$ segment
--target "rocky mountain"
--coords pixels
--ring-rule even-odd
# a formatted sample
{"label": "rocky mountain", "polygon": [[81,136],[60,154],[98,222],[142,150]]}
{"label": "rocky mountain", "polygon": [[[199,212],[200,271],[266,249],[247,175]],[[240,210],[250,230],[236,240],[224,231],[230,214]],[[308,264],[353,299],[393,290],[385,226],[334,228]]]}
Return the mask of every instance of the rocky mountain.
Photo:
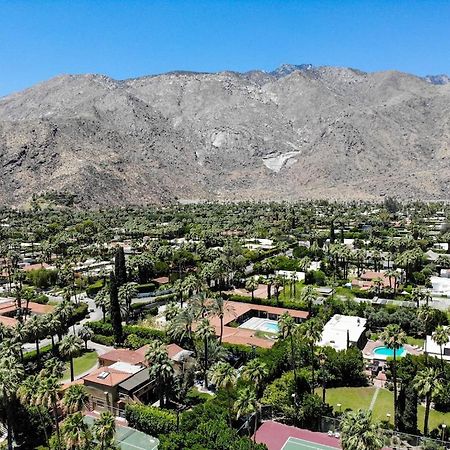
{"label": "rocky mountain", "polygon": [[404,198],[439,199],[448,200],[450,196],[450,85],[398,72],[367,73],[347,68],[285,65],[271,73],[262,71],[209,73],[177,72],[120,81],[99,75],[66,75],[57,77],[26,90],[0,99],[0,203],[11,205],[25,205],[33,194],[44,194],[51,191],[75,194],[80,204],[90,207],[176,201],[259,199],[290,200],[302,198],[370,199],[388,195]]}

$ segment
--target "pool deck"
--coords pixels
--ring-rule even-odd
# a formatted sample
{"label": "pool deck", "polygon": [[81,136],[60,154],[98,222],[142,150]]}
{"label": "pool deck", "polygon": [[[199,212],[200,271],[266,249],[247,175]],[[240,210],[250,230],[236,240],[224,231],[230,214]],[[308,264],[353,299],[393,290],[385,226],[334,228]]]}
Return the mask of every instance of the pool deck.
{"label": "pool deck", "polygon": [[[388,358],[382,355],[378,355],[374,354],[374,350],[379,347],[384,346],[383,341],[379,340],[373,341],[369,340],[363,350],[363,358],[370,360],[377,360],[384,361]],[[403,346],[407,353],[414,355],[418,355],[423,354],[423,349],[419,347],[408,345],[410,344],[406,344]]]}

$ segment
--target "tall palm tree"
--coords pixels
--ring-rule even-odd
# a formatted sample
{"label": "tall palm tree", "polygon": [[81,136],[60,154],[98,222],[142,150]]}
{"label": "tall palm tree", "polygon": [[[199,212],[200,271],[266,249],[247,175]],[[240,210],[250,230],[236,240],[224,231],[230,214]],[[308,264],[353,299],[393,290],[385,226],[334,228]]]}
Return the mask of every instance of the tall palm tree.
{"label": "tall palm tree", "polygon": [[[234,407],[236,411],[236,416],[238,419],[242,416],[249,414],[255,414],[254,428],[253,433],[254,445],[256,441],[256,431],[258,423],[258,413],[260,409],[255,390],[251,387],[247,386],[239,391],[238,396],[235,402]],[[251,435],[250,428],[249,429],[249,436]]]}
{"label": "tall palm tree", "polygon": [[46,334],[45,332],[46,324],[44,321],[43,316],[39,316],[35,315],[28,320],[26,324],[26,331],[29,336],[35,341],[36,349],[36,353],[38,364],[40,364],[40,347],[39,342],[42,337]]}
{"label": "tall palm tree", "polygon": [[81,339],[74,335],[70,334],[64,337],[61,341],[59,345],[59,350],[62,356],[69,358],[70,366],[71,381],[74,381],[74,371],[73,358],[80,352],[82,345]]}
{"label": "tall palm tree", "polygon": [[314,393],[315,381],[315,344],[320,341],[322,335],[323,329],[323,324],[318,318],[308,320],[302,324],[298,328],[298,332],[303,340],[308,344],[310,348],[311,368],[311,389]]}
{"label": "tall palm tree", "polygon": [[341,438],[341,443],[343,450],[381,450],[383,443],[379,429],[379,424],[372,421],[372,415],[371,411],[365,411],[360,409],[356,412],[349,412],[344,415],[340,424]]}
{"label": "tall palm tree", "polygon": [[280,288],[281,287],[284,285],[284,278],[278,275],[273,278],[273,285],[275,289],[275,294],[276,302],[278,305],[279,300]]}
{"label": "tall palm tree", "polygon": [[165,397],[172,383],[174,375],[174,370],[172,362],[168,356],[167,350],[166,346],[157,341],[152,341],[145,356],[148,362],[150,378],[156,382],[160,396],[160,407],[163,407],[165,402]]}
{"label": "tall palm tree", "polygon": [[209,295],[205,292],[199,292],[191,298],[190,303],[189,303],[198,318],[205,318],[208,313],[209,313],[211,305]]}
{"label": "tall palm tree", "polygon": [[214,295],[212,298],[212,303],[210,309],[211,313],[219,317],[220,321],[220,334],[219,341],[222,345],[223,330],[224,324],[224,318],[225,314],[235,314],[235,310],[233,306],[228,302],[224,300],[221,296]]}
{"label": "tall palm tree", "polygon": [[264,379],[268,376],[268,369],[266,364],[262,360],[258,358],[254,358],[247,363],[243,368],[241,374],[243,379],[249,381],[254,386],[256,386],[256,393],[261,392],[262,387]]}
{"label": "tall palm tree", "polygon": [[168,325],[167,333],[170,337],[181,341],[186,338],[192,343],[192,329],[196,319],[195,313],[192,307],[183,308],[183,309],[172,319]]}
{"label": "tall palm tree", "polygon": [[212,383],[214,383],[216,387],[220,389],[224,389],[227,393],[228,405],[228,414],[229,426],[232,427],[232,406],[231,389],[235,386],[237,378],[237,372],[229,363],[225,362],[217,362],[210,370],[210,376]]}
{"label": "tall palm tree", "polygon": [[440,325],[436,327],[436,328],[432,335],[432,339],[440,348],[440,355],[442,371],[444,370],[443,350],[443,346],[450,342],[450,333],[449,328]]}
{"label": "tall palm tree", "polygon": [[85,346],[85,350],[87,350],[88,349],[87,344],[90,339],[94,336],[94,332],[87,326],[84,326],[78,330],[78,337],[84,341]]}
{"label": "tall palm tree", "polygon": [[82,412],[83,408],[87,405],[89,398],[88,392],[84,386],[85,385],[75,384],[70,386],[65,390],[62,402],[63,407],[66,414],[72,414],[76,412]]}
{"label": "tall palm tree", "polygon": [[297,326],[293,317],[286,311],[279,317],[278,324],[280,336],[284,339],[289,339],[290,343],[291,353],[291,365],[294,375],[295,384],[297,385],[296,368],[295,345],[294,332]]}
{"label": "tall palm tree", "polygon": [[215,334],[215,329],[210,323],[208,319],[202,319],[198,325],[196,332],[196,335],[203,341],[204,349],[204,386],[206,390],[208,387],[208,361],[209,363],[208,354],[208,345],[209,341]]}
{"label": "tall palm tree", "polygon": [[317,298],[317,293],[315,288],[311,285],[306,285],[301,292],[300,299],[305,305],[307,305],[309,315],[311,315],[314,302]]}
{"label": "tall palm tree", "polygon": [[30,375],[24,379],[17,391],[17,397],[21,404],[25,406],[35,406],[37,410],[42,427],[44,431],[45,441],[48,445],[48,441],[47,428],[44,419],[41,406],[37,405],[37,394],[39,389],[40,381],[40,377],[37,375]]}
{"label": "tall palm tree", "polygon": [[109,290],[106,286],[97,293],[94,300],[95,302],[96,307],[101,309],[103,317],[103,322],[105,322],[106,318],[106,312],[109,311],[110,307],[110,297]]}
{"label": "tall palm tree", "polygon": [[83,415],[79,412],[70,415],[61,423],[61,434],[64,440],[64,445],[66,450],[87,450],[92,438],[88,425],[83,421]]}
{"label": "tall palm tree", "polygon": [[17,396],[17,389],[24,375],[24,369],[20,362],[13,356],[9,356],[0,358],[0,412],[3,420],[6,425],[8,434],[7,439],[8,450],[13,450],[13,431],[12,427],[13,419],[13,407],[12,405]]}
{"label": "tall palm tree", "polygon": [[254,291],[258,289],[259,283],[257,279],[258,278],[252,277],[246,281],[246,283],[245,287],[247,291],[251,292],[252,303],[254,300]]}
{"label": "tall palm tree", "polygon": [[406,336],[405,332],[401,329],[399,325],[395,324],[389,324],[384,330],[381,334],[380,337],[386,347],[393,350],[392,374],[393,378],[394,390],[394,421],[395,427],[397,430],[398,419],[397,414],[398,410],[397,405],[397,364],[397,352],[406,342]]}
{"label": "tall palm tree", "polygon": [[126,320],[128,320],[131,314],[131,305],[132,299],[136,297],[138,293],[136,286],[138,284],[134,282],[129,282],[119,287],[118,295],[119,297],[119,302],[124,305]]}
{"label": "tall palm tree", "polygon": [[47,324],[48,336],[50,336],[52,343],[52,347],[54,353],[55,351],[55,340],[54,336],[59,334],[61,331],[62,325],[60,319],[57,314],[52,313],[47,316],[48,318]]}
{"label": "tall palm tree", "polygon": [[114,438],[116,429],[115,418],[109,411],[104,411],[100,414],[99,418],[95,420],[93,427],[93,434],[94,438],[99,444],[99,450],[108,450],[114,448],[115,446]]}
{"label": "tall palm tree", "polygon": [[173,283],[172,290],[176,295],[179,300],[181,309],[183,306],[183,295],[185,291],[183,284],[181,279],[178,279]]}
{"label": "tall palm tree", "polygon": [[59,424],[58,411],[58,407],[60,384],[57,378],[52,376],[49,376],[41,378],[37,393],[36,401],[37,405],[41,405],[52,411],[56,434],[57,446],[57,450],[61,450],[61,440]]}
{"label": "tall palm tree", "polygon": [[414,379],[414,387],[420,397],[424,397],[426,402],[425,408],[424,423],[424,435],[427,436],[428,434],[428,425],[431,403],[432,398],[441,391],[442,387],[440,379],[441,375],[435,368],[428,367],[417,373]]}

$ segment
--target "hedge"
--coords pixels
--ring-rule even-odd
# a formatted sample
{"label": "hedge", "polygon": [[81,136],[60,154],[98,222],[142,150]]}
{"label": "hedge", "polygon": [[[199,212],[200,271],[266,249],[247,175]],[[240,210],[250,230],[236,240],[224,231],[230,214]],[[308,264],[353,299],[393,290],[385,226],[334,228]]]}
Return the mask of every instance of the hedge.
{"label": "hedge", "polygon": [[237,295],[231,295],[223,294],[228,300],[243,303],[247,303],[259,305],[270,306],[274,307],[287,308],[296,310],[300,310],[305,311],[305,306],[300,302],[291,301],[287,300],[279,300],[278,303],[274,297],[270,299],[264,299],[255,297],[253,300],[249,297]]}
{"label": "hedge", "polygon": [[72,315],[68,320],[68,325],[71,326],[85,318],[88,312],[88,304],[86,303],[80,303],[74,310]]}
{"label": "hedge", "polygon": [[126,407],[125,415],[130,427],[134,428],[152,436],[156,436],[160,434],[167,434],[176,430],[176,415],[170,411],[151,406],[132,404],[128,404]]}
{"label": "hedge", "polygon": [[[151,328],[133,325],[124,325],[123,328],[123,333],[125,338],[131,334],[133,334],[140,338],[145,339],[152,340],[156,339],[165,340],[166,336],[163,331]],[[110,322],[92,321],[87,324],[95,334],[109,337],[113,336],[113,328]]]}
{"label": "hedge", "polygon": [[109,346],[113,346],[114,344],[114,337],[112,336],[107,336],[99,334],[94,334],[91,339],[91,341],[102,345]]}
{"label": "hedge", "polygon": [[[34,362],[37,358],[37,354],[36,350],[33,350],[28,352],[24,353],[23,359],[24,363],[30,362]],[[40,356],[41,358],[48,353],[52,352],[52,345],[50,344],[39,348],[41,349],[40,350]]]}
{"label": "hedge", "polygon": [[86,293],[88,297],[93,298],[94,298],[97,293],[103,288],[103,281],[101,278],[94,283],[89,285],[86,289]]}

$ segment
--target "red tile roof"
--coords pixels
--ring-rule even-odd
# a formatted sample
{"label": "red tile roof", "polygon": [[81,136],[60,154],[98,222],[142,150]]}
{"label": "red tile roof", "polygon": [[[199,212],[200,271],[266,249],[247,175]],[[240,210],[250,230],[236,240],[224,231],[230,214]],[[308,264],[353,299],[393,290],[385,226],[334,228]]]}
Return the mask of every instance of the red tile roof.
{"label": "red tile roof", "polygon": [[[105,367],[103,366],[98,368],[83,378],[86,381],[97,384],[107,386],[115,386],[119,384],[129,378],[134,374],[130,373],[127,373],[111,368],[107,366]],[[109,374],[104,378],[97,378],[103,372]]]}

